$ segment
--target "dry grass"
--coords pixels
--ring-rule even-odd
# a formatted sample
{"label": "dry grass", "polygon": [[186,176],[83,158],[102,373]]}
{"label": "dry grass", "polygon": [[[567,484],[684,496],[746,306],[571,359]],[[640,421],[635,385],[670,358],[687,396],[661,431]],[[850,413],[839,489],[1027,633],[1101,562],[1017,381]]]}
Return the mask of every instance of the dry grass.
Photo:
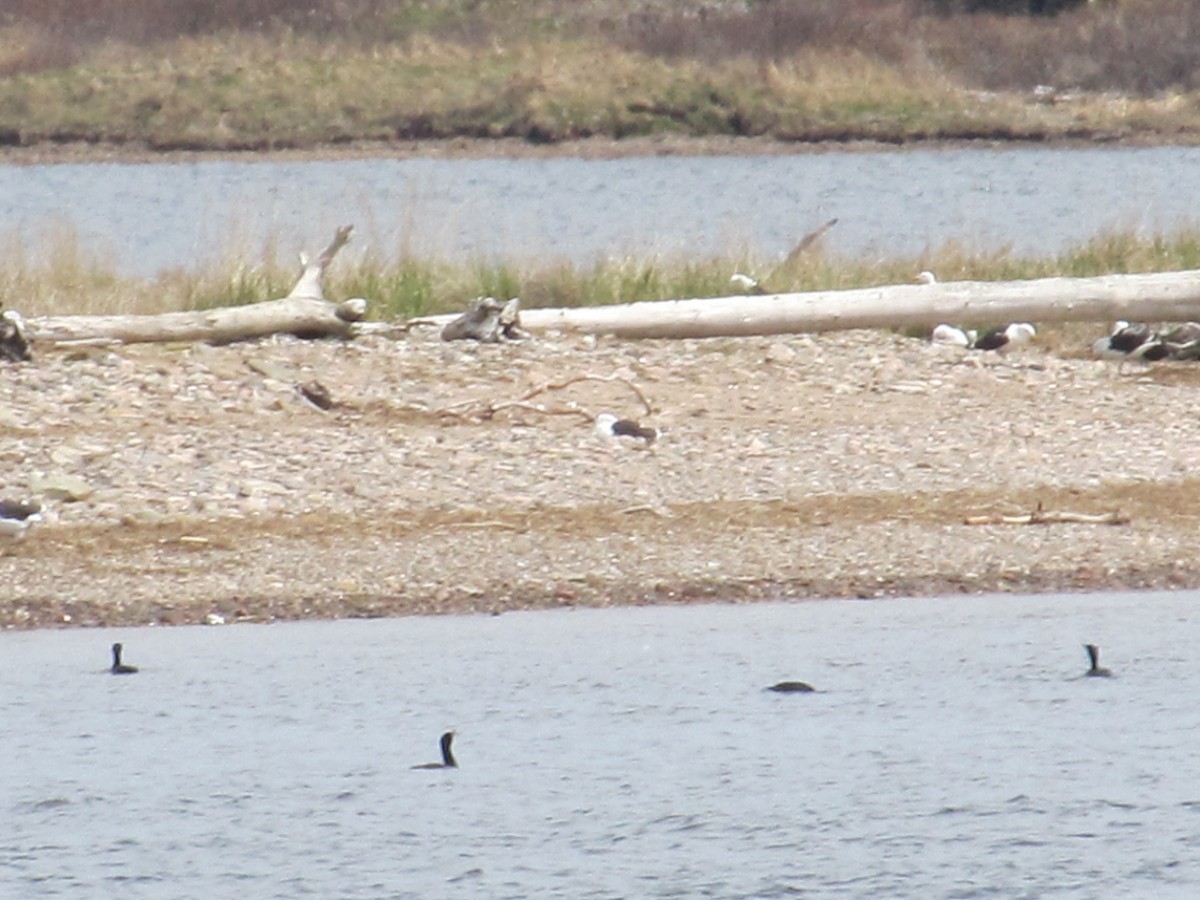
{"label": "dry grass", "polygon": [[[416,257],[402,250],[396,258],[364,257],[356,267],[335,266],[326,284],[331,297],[360,296],[370,298],[376,317],[413,316],[460,310],[466,301],[476,296],[521,297],[525,307],[582,306],[650,300],[729,295],[739,290],[728,278],[735,271],[756,273],[771,291],[812,291],[907,283],[922,269],[934,269],[942,280],[1004,281],[1046,277],[1200,269],[1200,229],[1185,226],[1159,235],[1110,230],[1059,254],[1043,257],[1018,256],[1006,248],[984,249],[949,241],[922,255],[861,259],[825,253],[819,244],[783,263],[746,252],[706,259],[671,256],[610,258],[588,265],[518,266],[501,262],[454,263]],[[195,270],[170,270],[148,279],[121,277],[106,256],[84,252],[70,226],[50,226],[34,240],[40,252],[33,254],[24,238],[14,232],[0,241],[0,299],[30,315],[150,313],[242,304],[285,295],[297,276],[294,263],[266,245],[259,260],[235,257]]]}
{"label": "dry grass", "polygon": [[[768,135],[791,140],[972,138],[1035,138],[1146,133],[1176,135],[1200,132],[1200,110],[1187,92],[1200,88],[1200,8],[1185,0],[1166,0],[1146,15],[1143,0],[1091,5],[1052,17],[934,14],[936,4],[907,0],[849,0],[843,3],[664,3],[462,0],[344,0],[308,3],[111,0],[80,11],[68,3],[9,3],[0,20],[0,129],[0,141],[12,144],[74,141],[147,145],[155,148],[252,149],[320,146],[355,140],[516,137],[535,142],[555,142],[593,135],[621,137],[669,132],[693,135]],[[1053,85],[1057,93],[1036,103],[1029,93],[1038,85]],[[1009,93],[981,99],[979,89]]]}

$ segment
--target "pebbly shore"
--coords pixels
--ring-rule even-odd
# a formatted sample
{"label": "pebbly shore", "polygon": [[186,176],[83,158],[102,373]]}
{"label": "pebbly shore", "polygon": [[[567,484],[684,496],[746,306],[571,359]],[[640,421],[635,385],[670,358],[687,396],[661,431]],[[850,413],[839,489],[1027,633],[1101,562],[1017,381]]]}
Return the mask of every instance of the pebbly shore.
{"label": "pebbly shore", "polygon": [[[804,599],[1002,591],[1059,591],[1200,586],[1195,556],[1200,420],[1187,412],[1200,378],[1196,363],[1123,364],[1090,359],[1068,340],[1044,340],[1008,355],[980,354],[890,333],[857,332],[814,336],[635,342],[558,334],[506,345],[446,344],[431,334],[341,342],[282,338],[231,346],[155,345],[49,350],[0,371],[0,494],[45,497],[47,516],[25,539],[0,545],[0,626],[19,628],[508,611],[556,606]],[[1026,513],[1038,509],[1097,515],[1120,513],[1123,524],[965,524],[970,516]],[[601,440],[590,421],[601,410],[640,418],[661,433],[652,446]],[[322,411],[297,389],[316,381],[334,403]]]}

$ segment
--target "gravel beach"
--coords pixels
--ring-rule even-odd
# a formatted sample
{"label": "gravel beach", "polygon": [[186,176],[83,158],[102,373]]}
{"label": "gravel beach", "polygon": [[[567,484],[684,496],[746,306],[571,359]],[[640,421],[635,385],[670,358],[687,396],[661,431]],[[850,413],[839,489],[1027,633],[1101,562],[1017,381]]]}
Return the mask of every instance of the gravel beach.
{"label": "gravel beach", "polygon": [[[1200,586],[1196,547],[1200,419],[1189,412],[1200,376],[1196,363],[1120,364],[1083,355],[1092,335],[1079,327],[1006,355],[970,352],[882,332],[692,341],[627,341],[558,334],[506,345],[446,344],[432,332],[340,342],[282,338],[230,346],[145,345],[40,351],[33,362],[0,367],[0,495],[44,497],[47,515],[23,540],[0,543],[0,625],[15,628],[482,612],[561,606]],[[601,410],[638,418],[661,432],[650,447],[603,440],[590,422]],[[968,516],[1028,513],[1122,514],[1125,524],[965,524]],[[296,388],[316,381],[335,403],[321,411]]]}

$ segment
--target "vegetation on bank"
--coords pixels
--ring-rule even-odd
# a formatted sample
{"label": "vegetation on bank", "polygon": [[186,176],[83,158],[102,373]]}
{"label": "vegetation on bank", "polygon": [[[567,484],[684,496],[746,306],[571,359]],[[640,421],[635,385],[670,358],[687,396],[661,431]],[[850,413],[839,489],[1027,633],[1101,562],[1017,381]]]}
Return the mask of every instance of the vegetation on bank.
{"label": "vegetation on bank", "polygon": [[[733,295],[743,291],[729,279],[736,270],[763,278],[773,292],[840,289],[912,282],[919,271],[932,268],[942,280],[1015,280],[1054,276],[1082,276],[1200,268],[1200,229],[1191,226],[1149,236],[1131,231],[1108,231],[1058,255],[1026,258],[1005,249],[978,251],[950,242],[921,255],[877,259],[843,258],[823,251],[818,243],[786,262],[743,255],[696,260],[666,256],[604,260],[588,266],[562,264],[523,267],[501,263],[458,264],[404,256],[398,259],[340,259],[326,278],[327,295],[335,299],[358,296],[369,299],[372,318],[381,319],[461,311],[472,298],[487,294],[502,299],[520,297],[525,307],[596,305],[651,300]],[[0,247],[0,303],[29,315],[152,313],[248,303],[285,296],[299,275],[293,262],[270,256],[253,265],[240,261],[211,264],[195,271],[173,270],[145,280],[118,276],[107,261],[83,251],[71,231],[61,232],[50,251],[34,259],[15,237]]]}
{"label": "vegetation on bank", "polygon": [[514,137],[541,144],[597,136],[616,138],[662,134],[764,136],[786,141],[1081,138],[1190,140],[1200,133],[1200,6],[1188,0],[1116,0],[1072,6],[1052,17],[963,12],[989,4],[935,0],[498,0],[174,0],[114,0],[97,4],[12,0],[0,8],[0,145],[76,142],[206,150],[308,148],[363,141]]}

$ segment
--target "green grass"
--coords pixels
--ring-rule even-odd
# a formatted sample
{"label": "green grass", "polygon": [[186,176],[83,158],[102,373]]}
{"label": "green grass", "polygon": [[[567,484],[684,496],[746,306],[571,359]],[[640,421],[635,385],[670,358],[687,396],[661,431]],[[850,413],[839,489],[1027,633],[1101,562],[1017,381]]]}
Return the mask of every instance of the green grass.
{"label": "green grass", "polygon": [[[1042,257],[1019,256],[1006,249],[972,250],[952,241],[920,256],[862,259],[831,255],[814,246],[789,264],[744,253],[698,260],[669,255],[605,259],[584,267],[561,263],[543,266],[480,260],[458,264],[406,255],[391,259],[369,256],[354,262],[336,259],[326,281],[327,296],[336,300],[359,295],[369,300],[372,318],[388,319],[462,310],[475,296],[490,295],[502,299],[520,297],[525,308],[598,305],[641,301],[730,295],[738,292],[729,277],[734,271],[749,272],[766,281],[770,291],[813,291],[908,283],[923,269],[933,269],[941,280],[1003,281],[1055,276],[1083,276],[1200,268],[1200,228],[1186,227],[1151,235],[1109,230],[1059,254]],[[294,266],[281,263],[273,247],[265,247],[260,262],[232,261],[214,263],[198,270],[172,270],[150,279],[119,277],[105,257],[84,253],[72,229],[60,225],[43,238],[44,251],[35,259],[19,236],[0,241],[0,303],[29,315],[148,313],[238,305],[285,296],[299,274]]]}

